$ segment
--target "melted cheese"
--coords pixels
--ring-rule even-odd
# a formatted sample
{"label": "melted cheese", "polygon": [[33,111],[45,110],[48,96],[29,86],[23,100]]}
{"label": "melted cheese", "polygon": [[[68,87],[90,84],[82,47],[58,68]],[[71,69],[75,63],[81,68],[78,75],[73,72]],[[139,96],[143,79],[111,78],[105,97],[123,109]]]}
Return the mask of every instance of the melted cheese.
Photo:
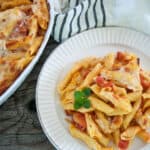
{"label": "melted cheese", "polygon": [[142,87],[140,83],[139,73],[139,69],[133,72],[126,72],[122,67],[120,70],[114,71],[103,70],[101,73],[101,74],[104,78],[109,79],[115,81],[120,85],[125,86],[130,89],[134,91],[141,91],[142,89]]}
{"label": "melted cheese", "polygon": [[24,13],[22,13],[19,9],[15,8],[16,9],[11,9],[0,13],[0,32],[3,33],[4,36],[6,37],[10,36],[8,35],[10,34],[17,23],[17,21],[18,21],[24,17]]}
{"label": "melted cheese", "polygon": [[[44,25],[49,21],[49,17],[47,18],[46,19],[47,14],[44,13],[49,11],[48,10],[46,0],[38,0],[38,3],[36,3],[36,0],[33,1],[27,0],[29,3],[29,5],[22,5],[25,3],[15,0],[17,3],[17,5],[13,5],[15,3],[10,0],[13,8],[11,9],[5,10],[0,12],[0,95],[10,86],[17,77],[23,70],[31,61],[35,55],[43,39],[43,34],[44,34],[46,29],[47,29],[47,25],[45,29],[45,30],[41,29],[42,34],[41,36],[37,35],[39,28],[38,23],[37,25],[37,16],[39,17],[38,18],[42,18],[40,21],[42,20]],[[36,5],[36,9],[33,15],[32,5]],[[34,49],[34,54],[31,55],[29,49]],[[4,4],[3,0],[0,0],[0,3]],[[35,44],[35,39],[38,39],[36,42],[36,47]],[[33,40],[30,39],[33,38]],[[40,37],[41,40],[39,40]]]}

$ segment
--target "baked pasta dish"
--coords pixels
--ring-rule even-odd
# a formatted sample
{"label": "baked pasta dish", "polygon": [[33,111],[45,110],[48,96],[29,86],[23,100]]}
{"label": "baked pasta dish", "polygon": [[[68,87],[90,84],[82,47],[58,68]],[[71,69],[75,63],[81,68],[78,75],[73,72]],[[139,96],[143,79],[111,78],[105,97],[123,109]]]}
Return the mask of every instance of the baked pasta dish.
{"label": "baked pasta dish", "polygon": [[70,134],[74,137],[79,139],[86,143],[90,149],[95,150],[112,150],[116,148],[120,150],[127,150],[134,139],[136,135],[137,136],[146,143],[150,143],[150,134],[148,130],[150,126],[150,72],[143,70],[140,66],[140,60],[135,54],[128,52],[119,52],[115,53],[110,53],[102,58],[92,57],[86,58],[74,64],[72,68],[62,81],[58,84],[58,92],[60,96],[60,100],[63,108],[68,116],[66,120],[67,120],[70,125],[69,128]]}
{"label": "baked pasta dish", "polygon": [[0,0],[0,95],[7,89],[24,69],[30,62],[35,56],[43,40],[46,31],[48,26],[49,18],[49,10],[48,5],[46,0]]}

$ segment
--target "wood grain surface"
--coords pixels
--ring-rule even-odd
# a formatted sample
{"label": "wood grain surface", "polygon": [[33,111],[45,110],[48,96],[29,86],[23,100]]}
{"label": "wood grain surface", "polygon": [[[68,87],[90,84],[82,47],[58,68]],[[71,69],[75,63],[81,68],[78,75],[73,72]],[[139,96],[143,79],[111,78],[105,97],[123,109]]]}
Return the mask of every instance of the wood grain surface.
{"label": "wood grain surface", "polygon": [[42,66],[48,56],[58,44],[54,40],[50,39],[41,58],[38,63],[30,74],[21,86],[15,93],[15,94],[10,97],[7,102],[6,102],[1,106],[0,107],[0,150],[55,150],[55,149],[44,134],[42,130],[38,119],[37,116],[35,104],[35,89],[38,76]]}

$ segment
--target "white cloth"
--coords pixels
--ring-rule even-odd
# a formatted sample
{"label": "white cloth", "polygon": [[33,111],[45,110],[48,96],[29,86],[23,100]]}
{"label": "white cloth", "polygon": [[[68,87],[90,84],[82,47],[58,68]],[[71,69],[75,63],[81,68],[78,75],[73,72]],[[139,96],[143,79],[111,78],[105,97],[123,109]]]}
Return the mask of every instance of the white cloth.
{"label": "white cloth", "polygon": [[56,14],[55,15],[54,24],[53,28],[52,35],[54,39],[60,42],[80,32],[87,30],[91,28],[106,26],[118,26],[131,28],[145,33],[150,35],[150,0],[55,0],[55,10]]}

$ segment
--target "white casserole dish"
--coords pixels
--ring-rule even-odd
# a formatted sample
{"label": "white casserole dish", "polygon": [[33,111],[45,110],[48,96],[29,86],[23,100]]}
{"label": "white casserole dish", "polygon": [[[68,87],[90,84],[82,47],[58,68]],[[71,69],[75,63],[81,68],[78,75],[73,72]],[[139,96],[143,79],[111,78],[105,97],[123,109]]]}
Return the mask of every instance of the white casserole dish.
{"label": "white casserole dish", "polygon": [[49,8],[50,19],[47,31],[46,31],[44,39],[35,57],[30,63],[19,76],[13,83],[0,97],[0,105],[6,101],[16,90],[23,82],[25,79],[29,74],[32,70],[35,65],[38,61],[40,57],[44,51],[46,45],[48,41],[52,30],[54,18],[54,1],[52,0],[47,0],[50,7],[49,6],[50,10]]}

